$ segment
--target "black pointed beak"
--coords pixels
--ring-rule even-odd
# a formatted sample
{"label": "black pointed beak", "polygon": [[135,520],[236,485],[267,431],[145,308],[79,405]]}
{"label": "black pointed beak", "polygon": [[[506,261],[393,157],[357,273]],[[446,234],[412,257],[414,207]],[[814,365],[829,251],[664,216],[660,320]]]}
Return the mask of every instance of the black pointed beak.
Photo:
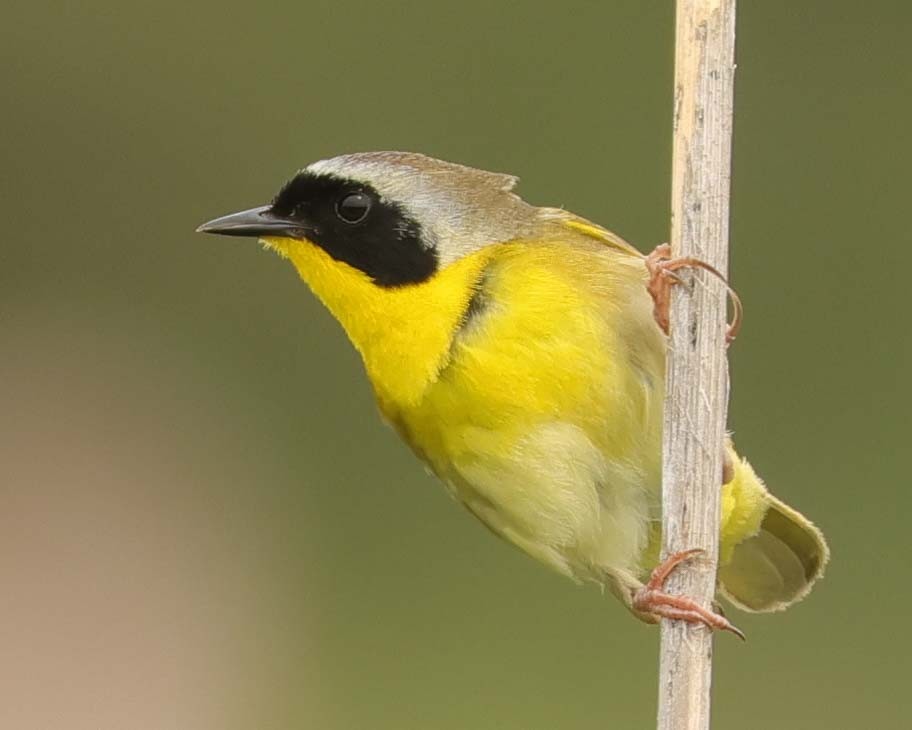
{"label": "black pointed beak", "polygon": [[302,226],[301,222],[282,217],[272,212],[271,206],[261,206],[255,208],[231,214],[214,219],[199,226],[195,231],[206,233],[234,236],[255,237],[279,236],[301,230]]}

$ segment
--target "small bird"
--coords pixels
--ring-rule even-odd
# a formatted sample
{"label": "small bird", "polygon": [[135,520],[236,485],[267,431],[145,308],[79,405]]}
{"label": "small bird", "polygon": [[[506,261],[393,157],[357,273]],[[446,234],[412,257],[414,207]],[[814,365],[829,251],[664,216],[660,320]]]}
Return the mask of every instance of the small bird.
{"label": "small bird", "polygon": [[[496,534],[567,577],[608,587],[638,618],[654,623],[663,616],[739,632],[716,609],[662,591],[664,577],[695,550],[660,559],[661,439],[666,337],[654,318],[643,255],[617,235],[566,210],[529,205],[513,192],[517,178],[403,152],[364,152],[311,163],[284,185],[271,204],[218,218],[198,227],[200,232],[253,237],[292,263],[302,279],[338,320],[362,358],[382,415],[464,506]],[[719,593],[737,607],[752,612],[780,611],[804,597],[823,572],[829,553],[823,535],[808,519],[770,494],[750,465],[726,442],[722,493]]]}

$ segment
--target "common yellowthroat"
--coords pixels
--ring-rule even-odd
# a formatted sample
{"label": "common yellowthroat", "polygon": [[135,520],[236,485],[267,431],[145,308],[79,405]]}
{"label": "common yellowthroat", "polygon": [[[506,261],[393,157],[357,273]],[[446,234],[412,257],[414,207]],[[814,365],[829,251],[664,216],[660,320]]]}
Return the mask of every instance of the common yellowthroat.
{"label": "common yellowthroat", "polygon": [[[665,338],[654,318],[642,256],[620,237],[566,210],[529,205],[513,192],[517,179],[407,152],[366,152],[311,163],[285,184],[271,204],[215,219],[198,231],[256,238],[295,266],[300,276],[338,320],[361,355],[382,414],[460,502],[495,533],[566,576],[607,586],[637,615],[650,622],[663,614],[733,629],[722,616],[681,599],[644,601],[644,580],[658,563]],[[737,607],[756,612],[782,610],[803,597],[824,569],[829,552],[821,532],[806,518],[771,495],[749,465],[727,443],[727,483],[722,486],[719,591]]]}

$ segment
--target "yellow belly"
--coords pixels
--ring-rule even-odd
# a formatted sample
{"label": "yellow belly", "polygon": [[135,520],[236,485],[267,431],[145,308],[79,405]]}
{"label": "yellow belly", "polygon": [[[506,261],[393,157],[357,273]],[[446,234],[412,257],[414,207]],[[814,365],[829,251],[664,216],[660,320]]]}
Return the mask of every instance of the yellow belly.
{"label": "yellow belly", "polygon": [[[661,415],[661,341],[643,297],[643,312],[631,311],[629,301],[620,301],[634,287],[643,287],[637,270],[617,266],[612,252],[599,248],[515,244],[502,247],[486,271],[481,311],[458,333],[446,365],[418,403],[405,407],[382,404],[390,420],[467,507],[497,533],[549,565],[572,577],[602,579],[606,569],[633,570],[647,542],[650,515],[655,516]],[[638,319],[645,326],[637,340],[629,336]]]}

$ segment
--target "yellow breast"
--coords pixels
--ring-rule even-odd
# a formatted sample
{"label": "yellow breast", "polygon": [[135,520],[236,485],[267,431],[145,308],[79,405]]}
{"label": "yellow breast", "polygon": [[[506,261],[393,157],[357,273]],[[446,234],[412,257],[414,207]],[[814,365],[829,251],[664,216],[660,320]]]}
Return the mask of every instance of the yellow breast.
{"label": "yellow breast", "polygon": [[463,426],[520,434],[532,424],[558,420],[580,427],[613,459],[637,459],[647,421],[653,414],[649,383],[661,377],[661,361],[626,340],[630,323],[620,321],[621,301],[613,301],[614,294],[623,297],[630,283],[620,279],[629,270],[609,267],[604,249],[582,250],[557,242],[515,243],[499,245],[487,253],[476,314],[456,332],[437,379],[428,387],[420,401],[403,407],[394,403],[390,414],[406,422],[410,433],[429,457],[456,458],[465,446],[457,430]]}

